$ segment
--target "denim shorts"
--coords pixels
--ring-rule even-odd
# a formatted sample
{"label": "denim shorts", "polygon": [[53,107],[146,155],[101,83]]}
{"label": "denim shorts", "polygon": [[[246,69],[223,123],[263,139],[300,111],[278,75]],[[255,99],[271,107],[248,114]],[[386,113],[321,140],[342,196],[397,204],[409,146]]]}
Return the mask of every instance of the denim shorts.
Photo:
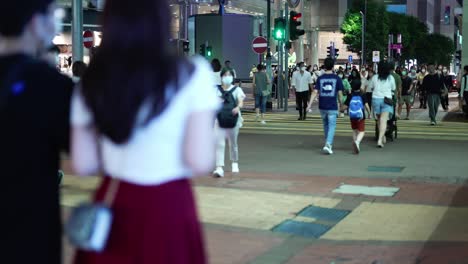
{"label": "denim shorts", "polygon": [[255,97],[255,108],[260,110],[261,113],[265,113],[266,111],[267,96],[263,96],[262,94],[256,94]]}
{"label": "denim shorts", "polygon": [[393,107],[389,105],[384,102],[384,98],[373,98],[372,101],[372,107],[374,110],[375,114],[379,115],[382,113],[387,112],[391,114],[393,113]]}

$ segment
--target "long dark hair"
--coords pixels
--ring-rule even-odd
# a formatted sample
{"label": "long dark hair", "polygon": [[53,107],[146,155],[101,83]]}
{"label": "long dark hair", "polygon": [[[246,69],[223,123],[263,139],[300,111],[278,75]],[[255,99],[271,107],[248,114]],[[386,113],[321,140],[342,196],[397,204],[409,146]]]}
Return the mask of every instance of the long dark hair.
{"label": "long dark hair", "polygon": [[383,81],[387,79],[390,74],[391,66],[388,62],[383,62],[385,61],[381,62],[380,62],[378,66],[378,79]]}
{"label": "long dark hair", "polygon": [[215,58],[211,61],[211,65],[214,72],[220,72],[222,68],[221,64],[219,60],[220,59]]}
{"label": "long dark hair", "polygon": [[117,144],[125,143],[131,137],[133,129],[137,126],[137,116],[144,103],[149,103],[150,108],[149,113],[142,125],[146,125],[155,117],[162,113],[168,104],[168,97],[180,87],[180,80],[185,76],[184,81],[192,74],[194,67],[188,62],[172,55],[169,43],[170,35],[170,13],[167,1],[145,0],[140,0],[136,6],[132,1],[124,0],[106,1],[103,17],[103,41],[83,78],[83,95],[94,116],[96,127],[100,133],[108,137]]}

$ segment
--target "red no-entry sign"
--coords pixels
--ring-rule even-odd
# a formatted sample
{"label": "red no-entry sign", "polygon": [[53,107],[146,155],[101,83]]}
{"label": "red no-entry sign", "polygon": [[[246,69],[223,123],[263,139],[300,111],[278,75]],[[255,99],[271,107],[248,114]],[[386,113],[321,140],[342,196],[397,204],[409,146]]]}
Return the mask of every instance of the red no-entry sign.
{"label": "red no-entry sign", "polygon": [[252,45],[253,51],[258,54],[262,54],[267,51],[268,43],[266,38],[260,36],[258,37],[257,37],[253,40]]}
{"label": "red no-entry sign", "polygon": [[92,31],[86,30],[83,35],[83,39],[84,47],[89,49],[93,47],[94,45],[94,35]]}

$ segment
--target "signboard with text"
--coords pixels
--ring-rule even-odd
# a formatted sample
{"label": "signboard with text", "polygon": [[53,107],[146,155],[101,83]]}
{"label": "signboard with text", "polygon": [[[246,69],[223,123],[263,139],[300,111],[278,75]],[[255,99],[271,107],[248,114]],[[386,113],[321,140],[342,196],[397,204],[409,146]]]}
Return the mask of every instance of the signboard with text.
{"label": "signboard with text", "polygon": [[380,62],[380,51],[373,51],[372,54],[373,54],[372,57],[372,61],[375,62]]}

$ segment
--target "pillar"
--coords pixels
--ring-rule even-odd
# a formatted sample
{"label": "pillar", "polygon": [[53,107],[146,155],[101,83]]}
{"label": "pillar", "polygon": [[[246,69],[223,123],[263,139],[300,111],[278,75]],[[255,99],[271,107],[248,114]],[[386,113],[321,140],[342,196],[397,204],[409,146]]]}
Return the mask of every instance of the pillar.
{"label": "pillar", "polygon": [[78,61],[83,61],[84,54],[83,39],[83,0],[73,0],[72,5],[72,54],[73,62]]}

